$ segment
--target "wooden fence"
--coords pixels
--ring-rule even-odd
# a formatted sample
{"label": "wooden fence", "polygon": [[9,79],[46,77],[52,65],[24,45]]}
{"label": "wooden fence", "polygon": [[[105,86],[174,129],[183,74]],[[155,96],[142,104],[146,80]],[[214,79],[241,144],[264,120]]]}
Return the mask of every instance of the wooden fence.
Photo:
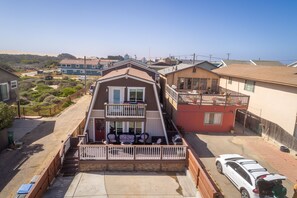
{"label": "wooden fence", "polygon": [[[297,151],[297,138],[293,136],[290,134],[277,124],[265,119],[255,115],[249,112],[247,112],[246,125],[245,127],[260,135],[263,135],[273,139],[282,144],[283,144],[289,148],[294,150]],[[244,112],[239,110],[236,114],[236,119],[239,123],[244,124]]]}
{"label": "wooden fence", "polygon": [[29,198],[41,198],[44,193],[50,185],[53,180],[56,176],[61,167],[62,163],[62,159],[63,159],[66,152],[70,145],[70,137],[74,137],[78,136],[75,134],[81,134],[85,123],[85,119],[83,119],[66,140],[57,153],[49,163],[46,167],[44,171],[40,174],[40,176],[36,182],[33,186],[29,193],[26,197]]}
{"label": "wooden fence", "polygon": [[[84,94],[85,90],[84,88],[75,93],[63,99],[63,100],[56,104],[51,106],[38,106],[38,108],[36,107],[24,106],[20,106],[20,112],[21,116],[25,117],[26,116],[51,116],[55,115],[60,112],[64,109],[63,104],[64,106],[65,102],[71,101],[74,99],[81,97]],[[17,106],[15,106],[15,110],[17,113]]]}
{"label": "wooden fence", "polygon": [[193,180],[201,195],[205,198],[210,198],[223,197],[218,189],[216,185],[212,180],[205,169],[203,168],[202,163],[198,161],[199,157],[193,152],[191,148],[189,148],[188,151],[188,160],[187,167]]}

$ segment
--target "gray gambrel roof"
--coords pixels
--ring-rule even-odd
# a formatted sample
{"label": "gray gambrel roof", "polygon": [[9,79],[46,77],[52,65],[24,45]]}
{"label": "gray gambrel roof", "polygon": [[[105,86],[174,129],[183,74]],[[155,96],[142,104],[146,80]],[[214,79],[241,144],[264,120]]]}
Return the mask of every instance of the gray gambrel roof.
{"label": "gray gambrel roof", "polygon": [[210,71],[214,69],[218,69],[217,68],[216,66],[212,64],[207,61],[202,61],[204,62],[201,62],[197,64],[182,64],[184,63],[174,66],[170,66],[166,68],[162,69],[158,71],[160,74],[165,75],[176,72],[193,67],[195,66],[195,67],[204,69]]}

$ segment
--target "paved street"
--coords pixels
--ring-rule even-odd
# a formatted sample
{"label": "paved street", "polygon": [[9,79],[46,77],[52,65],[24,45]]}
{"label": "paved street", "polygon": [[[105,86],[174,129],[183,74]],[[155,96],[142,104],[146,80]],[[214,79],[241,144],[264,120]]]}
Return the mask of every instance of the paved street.
{"label": "paved street", "polygon": [[143,172],[90,172],[86,173],[80,173],[73,177],[58,177],[54,183],[44,195],[44,198],[79,198],[86,197],[90,198],[105,197],[145,197],[185,197],[200,197],[200,195],[196,189],[194,184],[190,177],[185,175],[184,173],[177,173]]}
{"label": "paved street", "polygon": [[199,156],[206,168],[206,169],[211,175],[219,186],[225,196],[231,198],[236,197],[240,197],[240,193],[225,176],[218,173],[215,164],[215,158],[221,154],[236,153],[256,160],[270,172],[279,173],[287,176],[288,180],[283,182],[288,191],[287,196],[292,198],[293,190],[293,183],[297,183],[297,158],[293,155],[279,151],[279,147],[269,142],[251,132],[242,134],[239,125],[235,129],[235,134],[214,133],[200,134],[190,133],[185,136],[187,140]]}
{"label": "paved street", "polygon": [[21,184],[29,182],[33,176],[41,173],[45,166],[62,145],[61,141],[65,139],[85,116],[88,107],[91,99],[91,95],[86,95],[81,98],[73,105],[68,108],[58,116],[50,118],[43,118],[41,123],[29,133],[19,140],[25,144],[21,150],[6,151],[0,152],[0,173],[1,177],[0,182],[0,198],[6,198],[13,197]]}

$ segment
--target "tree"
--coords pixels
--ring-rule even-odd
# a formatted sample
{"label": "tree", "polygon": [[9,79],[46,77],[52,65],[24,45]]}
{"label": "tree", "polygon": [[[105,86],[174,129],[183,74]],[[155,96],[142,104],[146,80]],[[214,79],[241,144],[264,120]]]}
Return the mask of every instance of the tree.
{"label": "tree", "polygon": [[13,109],[6,104],[2,102],[0,102],[0,130],[8,127],[11,126],[12,123],[14,119],[14,114],[15,116]]}
{"label": "tree", "polygon": [[70,54],[66,53],[62,53],[57,56],[59,59],[76,59],[76,57]]}

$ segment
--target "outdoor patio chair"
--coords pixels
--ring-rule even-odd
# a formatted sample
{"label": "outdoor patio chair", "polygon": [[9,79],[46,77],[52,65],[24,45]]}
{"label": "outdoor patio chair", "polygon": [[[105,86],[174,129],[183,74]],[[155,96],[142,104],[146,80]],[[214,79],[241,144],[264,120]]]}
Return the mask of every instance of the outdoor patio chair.
{"label": "outdoor patio chair", "polygon": [[145,144],[148,138],[149,138],[149,134],[147,133],[141,133],[139,138],[136,140],[139,142]]}
{"label": "outdoor patio chair", "polygon": [[155,143],[151,143],[154,145],[160,145],[162,143],[162,139],[160,138],[159,137]]}
{"label": "outdoor patio chair", "polygon": [[108,141],[106,142],[109,144],[117,143],[117,137],[115,133],[108,133],[107,136]]}

